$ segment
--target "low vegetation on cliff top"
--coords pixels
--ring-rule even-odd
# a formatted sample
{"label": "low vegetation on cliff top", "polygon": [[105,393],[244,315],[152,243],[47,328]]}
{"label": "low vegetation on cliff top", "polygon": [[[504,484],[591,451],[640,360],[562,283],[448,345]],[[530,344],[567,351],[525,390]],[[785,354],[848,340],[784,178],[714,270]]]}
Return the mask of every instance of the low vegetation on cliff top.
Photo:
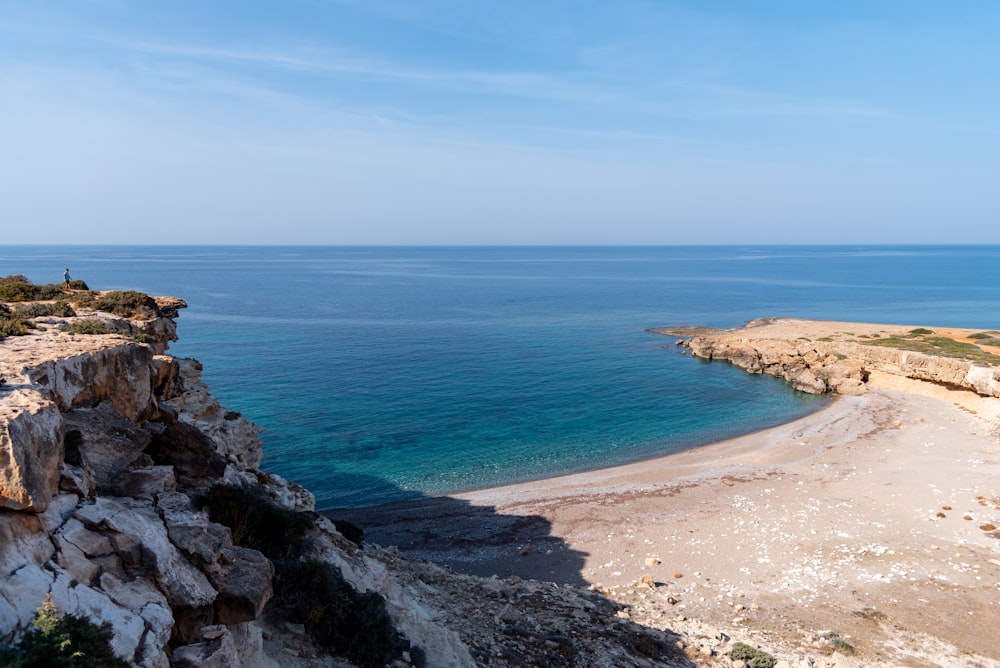
{"label": "low vegetation on cliff top", "polygon": [[0,304],[0,340],[10,336],[19,336],[27,334],[34,326],[32,322],[16,315],[4,304]]}
{"label": "low vegetation on cliff top", "polygon": [[[80,280],[71,281],[68,290],[63,284],[35,284],[23,275],[10,275],[0,278],[0,340],[10,336],[25,335],[35,327],[30,318],[51,316],[60,317],[73,317],[77,315],[75,307],[106,312],[125,318],[147,320],[163,315],[155,300],[147,294],[135,291],[110,291],[102,293],[90,290],[85,282]],[[68,326],[65,330],[80,334],[98,334],[115,333],[106,327],[93,323]],[[13,309],[5,304],[14,304]]]}
{"label": "low vegetation on cliff top", "polygon": [[[864,341],[865,345],[880,346],[912,351],[932,355],[962,359],[993,365],[1000,365],[1000,356],[983,350],[975,344],[959,341],[949,337],[936,335],[930,329],[918,328],[903,334],[898,334]],[[975,335],[969,338],[977,339],[980,345],[989,345],[986,341],[987,337]]]}
{"label": "low vegetation on cliff top", "polygon": [[112,291],[101,294],[91,308],[128,318],[151,319],[161,315],[155,300],[147,294],[131,290],[129,291]]}
{"label": "low vegetation on cliff top", "polygon": [[86,283],[81,280],[70,281],[68,291],[63,284],[34,284],[26,277],[22,275],[10,275],[0,278],[0,301],[13,302],[45,301],[59,299],[71,300],[77,291],[90,292]]}

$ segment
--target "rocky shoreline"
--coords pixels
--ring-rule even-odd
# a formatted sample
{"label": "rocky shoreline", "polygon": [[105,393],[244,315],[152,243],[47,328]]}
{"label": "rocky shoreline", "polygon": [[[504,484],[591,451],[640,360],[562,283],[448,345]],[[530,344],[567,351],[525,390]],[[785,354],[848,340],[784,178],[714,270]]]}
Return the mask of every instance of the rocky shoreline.
{"label": "rocky shoreline", "polygon": [[[814,394],[833,393],[844,395],[864,395],[869,375],[874,371],[974,392],[982,396],[1000,397],[1000,347],[979,345],[973,337],[978,331],[948,328],[933,330],[922,327],[767,318],[752,321],[743,327],[732,330],[680,329],[656,330],[661,333],[681,336],[677,343],[688,348],[694,357],[727,361],[750,373],[761,373],[784,378],[797,390]],[[905,349],[906,344],[941,339],[967,346],[977,357],[971,359]],[[998,356],[984,365],[979,359],[989,359],[990,354]]]}

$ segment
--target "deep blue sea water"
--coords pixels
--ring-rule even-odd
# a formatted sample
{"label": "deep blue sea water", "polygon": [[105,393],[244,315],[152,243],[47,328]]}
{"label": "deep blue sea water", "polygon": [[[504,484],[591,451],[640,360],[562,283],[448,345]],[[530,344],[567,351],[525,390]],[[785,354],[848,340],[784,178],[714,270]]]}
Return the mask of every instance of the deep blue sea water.
{"label": "deep blue sea water", "polygon": [[0,246],[0,275],[23,273],[36,282],[59,282],[64,268],[96,289],[130,289],[185,298],[174,355],[196,357],[205,364],[204,378],[223,403],[264,427],[265,467],[311,489],[320,508],[365,505],[542,477],[652,457],[785,422],[819,408],[826,400],[793,392],[784,382],[680,355],[671,338],[648,333],[647,328],[685,324],[731,327],[762,315],[1000,329],[1000,247],[638,247],[402,248],[382,247]]}

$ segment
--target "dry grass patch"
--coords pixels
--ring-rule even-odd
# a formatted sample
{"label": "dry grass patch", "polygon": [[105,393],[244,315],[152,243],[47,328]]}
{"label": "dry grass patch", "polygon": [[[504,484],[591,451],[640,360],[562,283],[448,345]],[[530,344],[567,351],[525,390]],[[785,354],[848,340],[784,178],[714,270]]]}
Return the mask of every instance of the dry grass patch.
{"label": "dry grass patch", "polygon": [[1000,355],[985,351],[976,344],[959,341],[951,337],[935,335],[931,329],[917,328],[903,334],[895,334],[864,342],[864,345],[879,346],[911,351],[937,356],[962,359],[993,365],[1000,365]]}

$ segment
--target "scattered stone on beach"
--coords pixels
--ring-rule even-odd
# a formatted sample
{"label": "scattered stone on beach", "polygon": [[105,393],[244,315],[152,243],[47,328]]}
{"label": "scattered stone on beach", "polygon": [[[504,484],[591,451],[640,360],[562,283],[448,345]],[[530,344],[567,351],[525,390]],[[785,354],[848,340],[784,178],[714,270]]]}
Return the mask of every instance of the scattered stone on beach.
{"label": "scattered stone on beach", "polygon": [[656,589],[656,583],[652,575],[648,574],[643,574],[635,584],[636,587],[644,587],[652,589]]}

